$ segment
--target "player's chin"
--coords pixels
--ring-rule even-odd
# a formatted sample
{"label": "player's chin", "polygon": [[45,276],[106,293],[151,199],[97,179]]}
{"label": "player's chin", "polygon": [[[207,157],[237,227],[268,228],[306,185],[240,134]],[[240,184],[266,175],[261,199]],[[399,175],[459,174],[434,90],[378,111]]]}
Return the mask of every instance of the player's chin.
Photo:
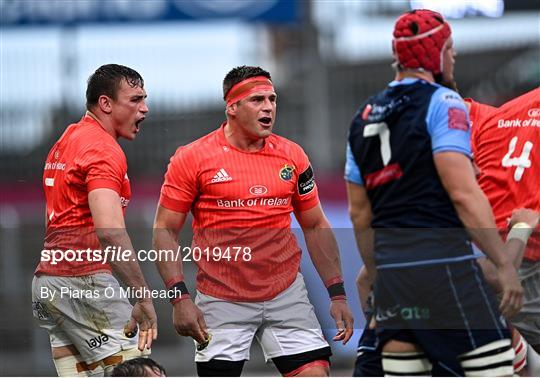
{"label": "player's chin", "polygon": [[270,127],[271,128],[266,128],[262,130],[259,132],[259,136],[262,138],[266,138],[270,136],[272,133],[272,128]]}
{"label": "player's chin", "polygon": [[123,135],[122,135],[124,139],[130,140],[134,140],[135,139],[138,132],[138,128],[137,130],[134,129],[133,131],[126,133]]}
{"label": "player's chin", "polygon": [[259,135],[260,133],[261,137],[265,137],[269,136],[272,132],[273,128],[273,123],[269,124],[265,124],[259,123]]}
{"label": "player's chin", "polygon": [[132,138],[130,139],[135,139],[137,135],[140,131],[140,125],[144,119],[143,120],[137,121],[133,127],[130,134],[131,134]]}

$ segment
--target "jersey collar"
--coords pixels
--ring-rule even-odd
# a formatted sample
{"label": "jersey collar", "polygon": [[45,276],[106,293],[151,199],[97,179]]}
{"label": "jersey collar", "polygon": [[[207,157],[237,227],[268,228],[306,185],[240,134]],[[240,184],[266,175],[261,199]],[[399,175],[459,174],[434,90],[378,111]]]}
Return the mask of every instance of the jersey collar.
{"label": "jersey collar", "polygon": [[263,146],[260,150],[254,151],[248,151],[240,149],[236,147],[229,143],[225,136],[225,132],[224,129],[228,121],[224,121],[221,125],[219,129],[217,130],[218,142],[224,149],[229,149],[243,153],[248,154],[254,154],[267,152],[269,148],[275,148],[275,143],[273,139],[273,134],[266,138]]}
{"label": "jersey collar", "polygon": [[403,79],[398,81],[399,80],[395,80],[389,83],[390,88],[391,87],[394,87],[400,85],[409,85],[421,80],[422,79],[417,78],[407,77]]}

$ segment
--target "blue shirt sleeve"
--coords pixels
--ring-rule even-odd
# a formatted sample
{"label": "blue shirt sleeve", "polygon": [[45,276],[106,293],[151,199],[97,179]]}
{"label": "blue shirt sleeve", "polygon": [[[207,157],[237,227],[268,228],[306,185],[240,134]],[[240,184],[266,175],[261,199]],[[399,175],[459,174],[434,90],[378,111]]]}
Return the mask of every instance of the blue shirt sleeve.
{"label": "blue shirt sleeve", "polygon": [[446,151],[450,151],[462,153],[470,158],[472,157],[471,146],[471,131],[469,118],[466,106],[463,100],[456,92],[444,87],[441,87],[433,93],[426,118],[427,130],[431,137],[432,148],[433,154]]}
{"label": "blue shirt sleeve", "polygon": [[345,174],[344,175],[345,180],[359,185],[364,185],[360,170],[355,160],[349,143],[347,143],[346,154]]}

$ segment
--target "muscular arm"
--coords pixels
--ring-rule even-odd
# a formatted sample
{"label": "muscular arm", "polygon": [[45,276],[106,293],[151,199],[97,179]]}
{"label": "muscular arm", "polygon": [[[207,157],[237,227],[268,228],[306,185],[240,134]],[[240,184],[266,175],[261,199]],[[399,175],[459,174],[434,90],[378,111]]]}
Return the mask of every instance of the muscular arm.
{"label": "muscular arm", "polygon": [[[119,247],[123,250],[132,251],[132,258],[135,252],[126,230],[119,195],[114,190],[103,188],[91,190],[88,195],[88,201],[95,228],[96,234],[103,248],[112,247]],[[143,350],[145,346],[150,350],[153,340],[157,339],[157,319],[151,298],[140,298],[133,308],[130,321],[124,332],[131,332],[135,330],[137,323],[140,327],[138,349]],[[147,285],[137,260],[130,258],[125,261],[118,261],[113,259],[109,262],[114,272],[124,284],[135,289],[142,288],[146,293]]]}
{"label": "muscular arm", "polygon": [[[498,279],[497,272],[497,268],[493,262],[489,259],[484,257],[480,257],[477,261],[481,268],[487,282],[497,293],[502,291],[502,287]],[[522,241],[515,239],[509,239],[505,245],[506,253],[509,257],[515,269],[518,269],[521,264],[522,259],[526,248],[526,246]]]}
{"label": "muscular arm", "polygon": [[[127,250],[132,251],[132,257],[134,257],[134,249],[126,229],[119,196],[114,190],[103,188],[91,190],[88,196],[88,200],[97,236],[104,250],[107,246],[114,247],[120,247],[123,251]],[[124,283],[128,286],[135,288],[147,288],[147,285],[137,260],[129,257],[128,261],[118,261],[114,259],[109,262],[114,272],[120,279]]]}
{"label": "muscular arm", "polygon": [[371,227],[372,213],[370,204],[365,187],[351,182],[347,182],[347,190],[349,209],[349,214],[353,225],[355,237],[360,254],[366,268],[370,281],[373,283],[376,273],[374,254],[374,233]]}
{"label": "muscular arm", "polygon": [[444,152],[434,155],[435,164],[441,180],[455,207],[459,217],[475,242],[488,256],[492,260],[496,266],[502,266],[510,260],[504,255],[504,245],[497,231],[492,211],[489,203],[487,199],[476,182],[471,162],[465,155],[454,152]]}
{"label": "muscular arm", "polygon": [[[184,224],[188,214],[173,211],[159,205],[155,217],[153,232],[153,246],[155,250],[168,250],[177,251],[179,244],[178,235]],[[181,259],[178,261],[156,261],[156,265],[162,278],[165,283],[168,281],[177,277],[183,277],[183,269]]]}
{"label": "muscular arm", "polygon": [[[517,238],[507,238],[505,245],[505,252],[512,262],[512,263],[517,270],[521,265],[527,244]],[[539,220],[540,213],[534,211],[529,209],[515,209],[512,215],[509,226],[510,227],[518,223],[526,223],[533,229],[537,227]],[[501,286],[497,279],[497,270],[494,264],[489,259],[482,258],[478,260],[486,279],[486,280],[497,292],[501,291]]]}
{"label": "muscular arm", "polygon": [[[177,251],[179,246],[178,235],[184,224],[187,217],[187,213],[178,212],[170,210],[160,205],[158,205],[154,223],[153,236],[153,246],[155,250],[170,250]],[[198,308],[189,297],[175,302],[173,306],[173,325],[178,334],[185,336],[190,336],[199,343],[204,343],[207,339],[207,329],[203,314],[199,308]],[[166,284],[172,281],[183,281],[183,268],[180,256],[178,255],[178,261],[156,261],[157,268],[163,280]]]}
{"label": "muscular arm", "polygon": [[510,259],[504,252],[504,246],[497,230],[490,205],[487,199],[476,182],[471,162],[465,155],[455,152],[441,152],[434,155],[434,162],[440,178],[455,207],[459,217],[474,241],[486,254],[497,268],[499,281],[503,287],[503,299],[500,304],[504,315],[511,316],[521,308],[523,290],[517,278],[516,271]]}
{"label": "muscular arm", "polygon": [[295,215],[303,231],[308,251],[312,261],[321,279],[326,282],[336,277],[342,277],[338,245],[330,225],[319,204],[313,208],[306,211],[295,212]]}
{"label": "muscular arm", "polygon": [[[309,253],[312,261],[321,279],[325,283],[336,277],[342,277],[338,245],[330,225],[322,210],[320,203],[313,208],[305,211],[295,212],[295,215],[303,231]],[[343,340],[343,344],[347,343],[353,333],[353,329],[354,319],[345,299],[331,301],[330,313],[336,322],[338,332],[333,339],[334,341]]]}
{"label": "muscular arm", "polygon": [[367,270],[365,266],[362,266],[358,274],[356,282],[360,300],[360,304],[362,309],[365,313],[370,307],[369,300],[369,296],[372,291],[372,287],[373,283],[370,279]]}

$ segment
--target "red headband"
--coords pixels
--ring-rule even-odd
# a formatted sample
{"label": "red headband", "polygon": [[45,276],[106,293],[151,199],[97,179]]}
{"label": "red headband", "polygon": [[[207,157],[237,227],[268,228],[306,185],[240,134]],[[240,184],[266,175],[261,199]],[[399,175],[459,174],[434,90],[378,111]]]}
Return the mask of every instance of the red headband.
{"label": "red headband", "polygon": [[242,81],[234,85],[229,91],[226,96],[225,100],[227,107],[243,99],[253,93],[258,91],[265,90],[274,90],[272,82],[267,77],[261,76],[255,76]]}

